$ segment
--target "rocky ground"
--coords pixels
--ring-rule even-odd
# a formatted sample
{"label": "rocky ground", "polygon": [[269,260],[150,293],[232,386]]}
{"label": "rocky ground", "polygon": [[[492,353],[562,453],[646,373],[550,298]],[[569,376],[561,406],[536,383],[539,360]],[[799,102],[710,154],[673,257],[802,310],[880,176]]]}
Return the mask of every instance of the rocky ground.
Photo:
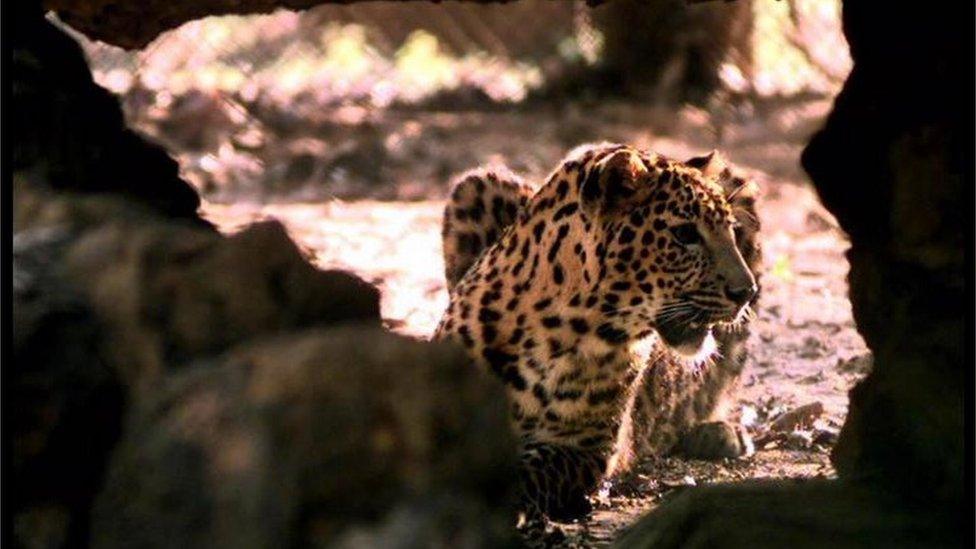
{"label": "rocky ground", "polygon": [[[390,113],[372,122],[372,131],[388,137],[379,146],[384,156],[372,166],[369,154],[355,160],[344,177],[357,181],[357,165],[372,174],[385,173],[395,156],[396,179],[361,201],[328,198],[335,181],[307,188],[289,200],[204,202],[203,215],[225,232],[234,233],[258,219],[276,218],[321,267],[350,269],[382,289],[382,316],[389,329],[422,338],[429,336],[447,302],[440,243],[440,218],[449,175],[478,162],[502,161],[532,178],[541,179],[567,149],[581,142],[603,139],[626,141],[681,158],[717,147],[759,182],[765,195],[760,207],[765,255],[762,296],[742,388],[730,412],[756,439],[756,453],[743,459],[712,463],[666,458],[641,464],[628,482],[609,486],[598,495],[597,511],[587,523],[565,526],[570,542],[594,547],[610,542],[619,530],[670,494],[710,482],[755,478],[801,478],[834,476],[828,453],[847,410],[847,392],[871,367],[871,358],[853,323],[847,292],[846,237],[820,203],[797,163],[802,145],[830,107],[826,100],[756,108],[727,105],[719,115],[688,108],[678,110],[628,104],[605,103],[508,112]],[[217,163],[211,171],[234,170],[233,166]]]}

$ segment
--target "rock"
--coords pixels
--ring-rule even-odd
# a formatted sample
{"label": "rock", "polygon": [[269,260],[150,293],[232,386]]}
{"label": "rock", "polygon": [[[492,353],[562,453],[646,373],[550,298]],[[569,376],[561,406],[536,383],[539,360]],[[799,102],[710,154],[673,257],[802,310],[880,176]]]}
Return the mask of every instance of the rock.
{"label": "rock", "polygon": [[845,359],[838,359],[836,367],[837,370],[845,373],[866,374],[870,372],[873,366],[873,356],[870,352]]}
{"label": "rock", "polygon": [[812,442],[819,445],[827,448],[831,447],[836,443],[839,433],[838,429],[827,427],[820,427],[815,429],[814,428]]}
{"label": "rock", "polygon": [[313,546],[320,547],[491,547],[512,545],[515,522],[514,501],[517,460],[516,443],[508,425],[505,394],[495,380],[473,369],[460,350],[448,345],[420,342],[368,328],[313,329],[294,335],[271,337],[237,347],[220,358],[196,362],[168,375],[132,413],[95,508],[93,538],[95,547],[167,547],[182,546],[251,547]]}
{"label": "rock", "polygon": [[784,449],[793,450],[799,450],[803,451],[811,449],[813,442],[813,434],[811,431],[801,430],[796,430],[785,434],[784,440],[780,447]]}
{"label": "rock", "polygon": [[[968,6],[954,4],[938,10],[919,10],[893,4],[882,10],[856,1],[844,2],[844,29],[855,65],[823,129],[812,138],[801,159],[823,201],[851,239],[849,283],[852,308],[858,328],[874,355],[874,368],[850,393],[849,415],[831,456],[840,477],[870,479],[882,490],[897,490],[914,505],[945,507],[945,518],[954,517],[963,500],[966,418],[963,393],[972,360],[967,350],[968,268],[966,240],[971,221],[960,204],[968,204],[972,186],[971,145],[972,127],[958,113],[971,108],[971,85],[963,76],[972,64],[968,53],[957,46],[968,31]],[[890,39],[905,32],[917,37],[913,45]]]}
{"label": "rock", "polygon": [[378,524],[363,524],[351,526],[328,546],[333,549],[359,549],[367,547],[398,549],[412,549],[418,547],[457,547],[462,548],[493,547],[496,543],[505,546],[518,547],[504,530],[503,522],[499,521],[495,526],[497,530],[493,532],[491,521],[481,524],[476,518],[487,509],[473,500],[447,495],[408,501],[399,504],[386,514]]}
{"label": "rock", "polygon": [[81,546],[87,543],[89,507],[101,482],[104,467],[121,426],[125,394],[115,370],[98,355],[99,330],[96,317],[84,299],[62,280],[58,261],[70,243],[70,234],[57,228],[18,232],[13,239],[13,315],[12,362],[4,364],[7,398],[5,403],[8,447],[8,509],[14,525],[14,540],[21,547],[48,547]]}
{"label": "rock", "polygon": [[888,547],[892,548],[957,547],[951,532],[939,531],[940,518],[930,510],[908,510],[891,504],[890,498],[883,497],[862,486],[836,481],[748,481],[734,484],[720,484],[681,491],[626,531],[613,546],[618,549],[642,548],[669,549],[768,547],[789,547],[798,549]]}
{"label": "rock", "polygon": [[36,192],[40,187],[17,187],[13,246],[13,362],[5,367],[10,393],[12,493],[11,508],[17,542],[24,547],[85,546],[89,537],[90,509],[111,452],[117,442],[126,411],[157,390],[167,372],[219,354],[243,341],[311,326],[350,322],[379,326],[378,291],[351,274],[317,270],[306,262],[279,224],[258,224],[229,239],[185,221],[172,221],[151,209],[108,195]]}
{"label": "rock", "polygon": [[340,271],[320,271],[307,263],[280,223],[272,221],[255,224],[230,238],[174,224],[150,224],[108,223],[82,235],[66,254],[66,270],[104,324],[108,343],[105,351],[133,385],[153,385],[155,377],[167,367],[176,367],[196,358],[216,355],[233,345],[258,336],[317,325],[348,321],[379,323],[379,291],[354,276]]}
{"label": "rock", "polygon": [[15,172],[29,172],[50,188],[88,193],[109,193],[124,196],[172,219],[183,219],[202,228],[213,228],[196,214],[200,203],[195,190],[179,177],[179,166],[163,149],[149,143],[127,128],[117,98],[94,82],[79,44],[44,18],[45,11],[38,0],[23,0],[15,3],[11,11],[12,87],[11,132],[18,137],[13,144],[10,164]]}

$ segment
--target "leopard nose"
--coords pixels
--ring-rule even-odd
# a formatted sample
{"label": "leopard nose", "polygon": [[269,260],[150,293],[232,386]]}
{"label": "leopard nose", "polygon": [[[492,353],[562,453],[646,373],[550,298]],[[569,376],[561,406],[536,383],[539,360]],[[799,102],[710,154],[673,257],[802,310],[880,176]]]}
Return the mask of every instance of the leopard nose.
{"label": "leopard nose", "polygon": [[728,299],[740,305],[742,305],[746,303],[756,295],[758,288],[754,282],[750,281],[747,285],[735,286],[729,285],[725,287],[725,294]]}

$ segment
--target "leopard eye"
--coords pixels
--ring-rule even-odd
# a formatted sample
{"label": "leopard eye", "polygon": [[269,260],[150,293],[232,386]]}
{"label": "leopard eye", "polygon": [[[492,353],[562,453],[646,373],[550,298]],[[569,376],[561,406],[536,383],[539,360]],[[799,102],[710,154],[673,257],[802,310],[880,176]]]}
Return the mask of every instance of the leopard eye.
{"label": "leopard eye", "polygon": [[702,239],[694,223],[685,223],[671,228],[671,231],[677,241],[681,244],[686,246],[700,244]]}

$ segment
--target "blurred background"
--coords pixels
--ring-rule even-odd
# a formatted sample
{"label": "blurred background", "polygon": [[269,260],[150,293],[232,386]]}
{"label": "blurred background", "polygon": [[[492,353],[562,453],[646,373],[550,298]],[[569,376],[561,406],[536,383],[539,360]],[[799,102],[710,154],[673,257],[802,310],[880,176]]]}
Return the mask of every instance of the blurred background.
{"label": "blurred background", "polygon": [[[695,141],[698,147],[730,147],[778,131],[790,139],[809,129],[804,123],[821,115],[848,73],[850,62],[841,32],[838,0],[762,0],[692,4],[674,0],[651,3],[621,0],[591,10],[582,3],[528,0],[504,5],[366,3],[349,6],[323,6],[301,13],[282,11],[263,16],[208,17],[163,35],[142,51],[131,52],[75,36],[84,44],[96,82],[120,96],[129,124],[166,146],[179,161],[185,176],[208,201],[346,199],[367,197],[416,199],[441,196],[452,173],[497,159],[526,174],[546,173],[565,150],[587,140],[631,138],[624,125]],[[657,52],[653,59],[636,52]]]}

